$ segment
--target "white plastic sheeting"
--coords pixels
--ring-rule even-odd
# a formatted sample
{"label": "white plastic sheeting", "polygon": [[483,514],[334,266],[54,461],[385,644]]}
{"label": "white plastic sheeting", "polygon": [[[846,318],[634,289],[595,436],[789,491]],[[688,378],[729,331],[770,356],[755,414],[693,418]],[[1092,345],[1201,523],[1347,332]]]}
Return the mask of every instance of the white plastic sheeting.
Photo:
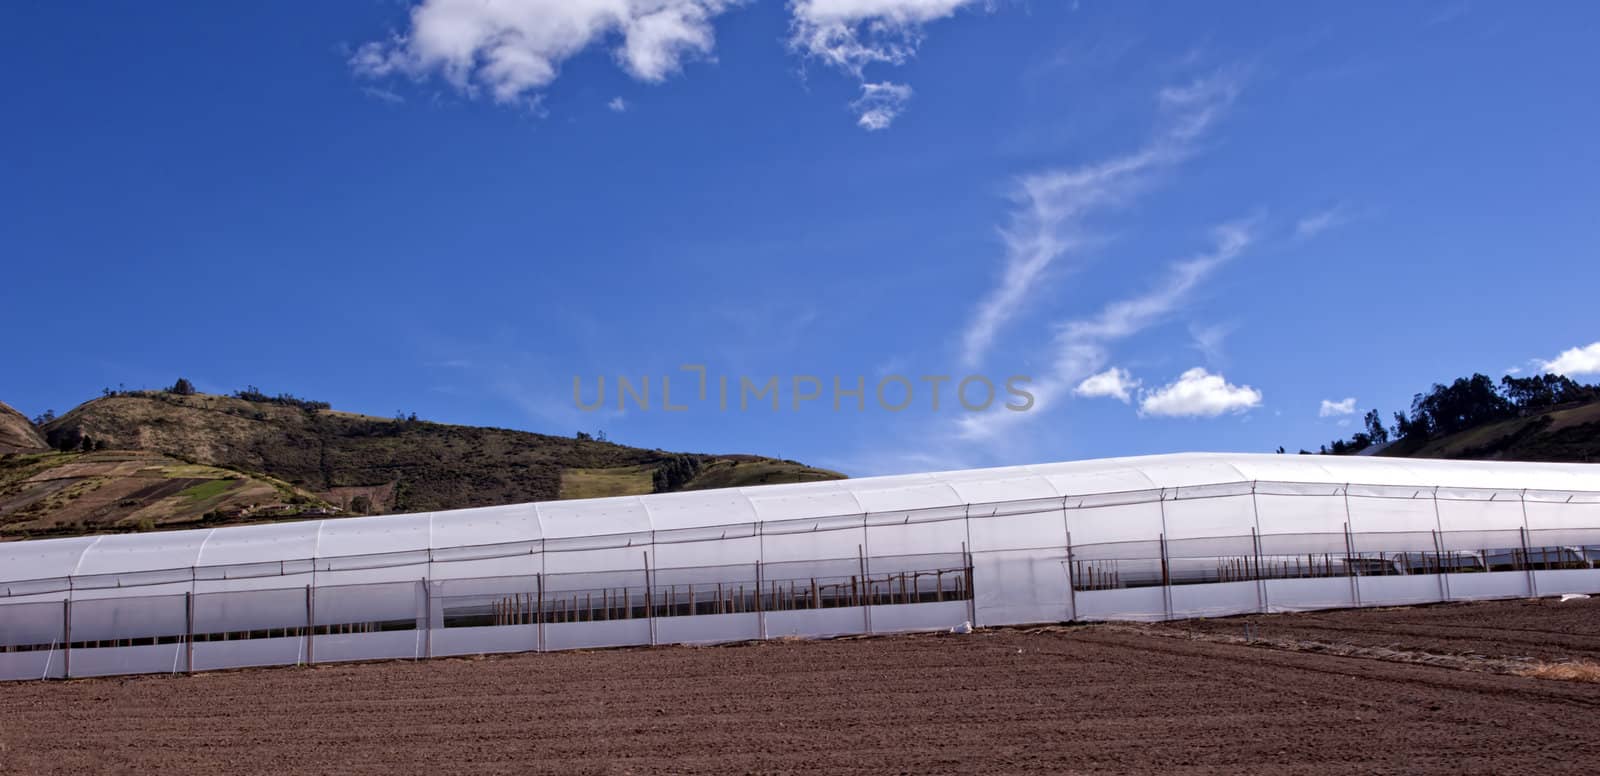
{"label": "white plastic sheeting", "polygon": [[239,527],[0,544],[0,678],[202,669],[215,667],[554,649],[942,629],[967,620],[992,625],[1087,619],[1155,619],[1600,590],[1600,466],[1282,455],[1184,454]]}

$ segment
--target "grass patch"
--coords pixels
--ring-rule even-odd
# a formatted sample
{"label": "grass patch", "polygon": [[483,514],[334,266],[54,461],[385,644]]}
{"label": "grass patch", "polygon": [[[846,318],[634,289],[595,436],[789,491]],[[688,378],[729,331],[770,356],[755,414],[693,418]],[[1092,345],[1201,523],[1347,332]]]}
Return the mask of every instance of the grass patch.
{"label": "grass patch", "polygon": [[575,468],[564,469],[561,474],[560,496],[564,499],[587,498],[650,494],[653,489],[652,475],[655,467],[649,465],[589,469]]}
{"label": "grass patch", "polygon": [[810,467],[795,462],[772,459],[715,459],[703,466],[698,475],[685,486],[685,490],[695,490],[842,479],[844,475],[827,470]]}
{"label": "grass patch", "polygon": [[1520,675],[1543,679],[1592,683],[1600,683],[1600,664],[1584,661],[1577,662],[1541,663],[1519,673]]}
{"label": "grass patch", "polygon": [[221,496],[233,487],[237,481],[232,479],[217,479],[204,482],[194,485],[182,491],[177,495],[188,498],[192,503]]}

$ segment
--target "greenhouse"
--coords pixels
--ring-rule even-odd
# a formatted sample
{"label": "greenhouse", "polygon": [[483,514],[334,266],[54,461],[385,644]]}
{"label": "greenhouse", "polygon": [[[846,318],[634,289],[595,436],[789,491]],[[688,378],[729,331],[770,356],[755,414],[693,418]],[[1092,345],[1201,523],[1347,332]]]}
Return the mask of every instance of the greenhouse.
{"label": "greenhouse", "polygon": [[1181,454],[262,525],[0,543],[0,679],[36,679],[489,653],[887,633],[1079,620],[1155,620],[1237,614],[1600,592],[1600,465],[1237,454]]}

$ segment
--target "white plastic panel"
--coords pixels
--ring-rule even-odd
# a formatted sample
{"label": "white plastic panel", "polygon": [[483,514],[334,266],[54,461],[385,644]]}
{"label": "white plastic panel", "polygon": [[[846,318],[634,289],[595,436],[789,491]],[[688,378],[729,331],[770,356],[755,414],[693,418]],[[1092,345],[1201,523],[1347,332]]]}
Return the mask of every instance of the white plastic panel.
{"label": "white plastic panel", "polygon": [[62,652],[58,650],[39,650],[30,652],[0,653],[0,681],[34,680],[62,678],[65,665]]}
{"label": "white plastic panel", "polygon": [[785,520],[847,515],[861,515],[865,510],[851,492],[832,482],[758,488],[745,488],[740,490],[748,499],[760,520],[766,522],[779,522]]}
{"label": "white plastic panel", "polygon": [[[969,620],[968,604],[965,600],[873,607],[872,616],[874,633],[888,633],[950,630]],[[1037,620],[1034,622],[1043,622],[1048,620]]]}
{"label": "white plastic panel", "polygon": [[103,538],[86,549],[74,572],[78,576],[113,574],[126,575],[135,572],[162,570],[186,570],[197,564],[201,547],[212,531],[207,530],[125,534]]}
{"label": "white plastic panel", "polygon": [[766,563],[857,558],[864,552],[866,537],[861,516],[805,521],[789,521],[779,526],[767,525],[761,540],[761,546]]}
{"label": "white plastic panel", "polygon": [[1354,488],[1349,500],[1351,531],[1355,533],[1383,533],[1412,532],[1429,533],[1438,529],[1439,525],[1431,489],[1410,490],[1404,498],[1398,494],[1391,496],[1360,495]]}
{"label": "white plastic panel", "polygon": [[850,488],[864,511],[874,513],[888,513],[950,506],[964,503],[953,488],[941,481],[919,477],[908,476],[884,482],[860,481],[864,485]]}
{"label": "white plastic panel", "polygon": [[[918,523],[882,522],[871,521],[866,529],[865,550],[871,557],[935,554],[959,554],[968,541],[966,522],[960,519]],[[995,521],[1004,521],[1003,527],[996,522],[988,522],[985,527],[995,526],[1013,533],[1018,541],[1030,540],[1022,530],[1027,526],[1026,520],[1015,520],[1011,518],[996,518]],[[980,535],[989,536],[977,525],[986,521],[976,519],[971,526],[973,532],[972,545],[978,545]],[[1055,517],[1055,524],[1060,525],[1059,511]],[[1062,533],[1058,530],[1055,535],[1058,539]],[[1049,541],[1048,535],[1042,541]]]}
{"label": "white plastic panel", "polygon": [[1064,549],[1005,551],[981,553],[973,555],[973,588],[975,595],[977,625],[990,626],[1032,623],[1064,622],[1073,618],[1065,553]]}
{"label": "white plastic panel", "polygon": [[1079,591],[1075,594],[1077,620],[1095,621],[1118,620],[1145,621],[1157,621],[1166,619],[1166,601],[1163,587],[1154,586],[1111,590]]}
{"label": "white plastic panel", "polygon": [[[958,529],[964,527],[970,531],[970,551],[977,552],[1018,549],[1065,548],[1067,541],[1066,520],[1058,499],[1052,499],[1047,502],[1034,504],[1039,511],[990,517],[974,517],[966,526],[956,525]],[[940,543],[947,547],[959,547],[950,542],[950,534],[948,530]]]}
{"label": "white plastic panel", "polygon": [[421,657],[424,651],[423,630],[403,630],[371,633],[316,635],[313,639],[312,656],[317,663],[386,659],[413,659]]}
{"label": "white plastic panel", "polygon": [[1600,569],[1553,569],[1534,571],[1535,585],[1539,596],[1552,596],[1570,593],[1595,594],[1600,592]]}
{"label": "white plastic panel", "polygon": [[180,596],[165,596],[154,598],[130,598],[74,601],[71,610],[71,638],[73,642],[96,641],[182,635],[186,632],[187,610],[185,599]]}
{"label": "white plastic panel", "polygon": [[1217,617],[1262,611],[1261,589],[1257,581],[1244,581],[1210,584],[1176,585],[1171,588],[1170,594],[1173,618]]}
{"label": "white plastic panel", "polygon": [[718,489],[655,495],[643,503],[647,510],[653,528],[658,531],[668,531],[686,528],[728,525],[757,522],[757,515],[749,500],[737,489]]}
{"label": "white plastic panel", "polygon": [[649,515],[638,496],[619,497],[561,502],[540,502],[537,507],[545,538],[549,539],[643,532],[648,534],[653,528]]}
{"label": "white plastic panel", "polygon": [[1557,529],[1590,529],[1600,533],[1600,498],[1586,494],[1582,497],[1529,494],[1526,504],[1527,514],[1527,527],[1533,531]]}
{"label": "white plastic panel", "polygon": [[76,537],[72,538],[9,542],[0,542],[0,593],[8,593],[6,583],[15,580],[28,580],[62,578],[76,572],[79,560],[87,548],[104,537]]}
{"label": "white plastic panel", "polygon": [[84,677],[153,673],[176,673],[184,670],[182,645],[177,643],[126,647],[75,649],[71,652],[70,674],[73,678]]}
{"label": "white plastic panel", "polygon": [[356,624],[420,619],[423,613],[422,587],[419,579],[415,582],[405,582],[371,585],[318,587],[313,590],[315,625]]}
{"label": "white plastic panel", "polygon": [[757,563],[761,556],[761,539],[755,534],[756,524],[742,524],[720,528],[705,529],[689,532],[674,532],[683,540],[667,541],[658,540],[654,547],[655,552],[654,563],[657,568],[691,567]]}
{"label": "white plastic panel", "polygon": [[1356,607],[1351,579],[1343,577],[1321,578],[1270,579],[1265,581],[1264,589],[1268,612],[1289,612]]}
{"label": "white plastic panel", "polygon": [[949,486],[956,492],[958,503],[975,504],[984,504],[1025,500],[1040,500],[1051,499],[1059,501],[1061,495],[1047,478],[1029,473],[1022,476],[996,477],[981,471],[967,476],[953,474],[948,479]]}
{"label": "white plastic panel", "polygon": [[1166,533],[1168,541],[1206,537],[1243,537],[1251,535],[1256,526],[1254,503],[1247,490],[1241,494],[1169,499],[1164,504],[1166,523]]}
{"label": "white plastic panel", "polygon": [[1064,496],[1117,493],[1159,489],[1168,483],[1157,481],[1140,469],[1108,461],[1101,465],[1095,465],[1102,462],[1084,462],[1030,467],[1039,473],[1050,484],[1053,489]]}
{"label": "white plastic panel", "polygon": [[867,633],[865,607],[844,607],[827,609],[769,612],[764,614],[767,638],[824,638]]}
{"label": "white plastic panel", "polygon": [[1441,529],[1446,532],[1493,530],[1516,530],[1524,527],[1523,507],[1520,493],[1515,491],[1473,491],[1440,489],[1438,496],[1439,521]]}
{"label": "white plastic panel", "polygon": [[1073,546],[1136,540],[1155,540],[1164,532],[1161,503],[1152,495],[1151,500],[1128,504],[1066,509],[1066,519]]}
{"label": "white plastic panel", "polygon": [[194,596],[194,632],[205,634],[302,627],[307,624],[308,618],[306,592],[302,589],[278,589],[201,594]]}
{"label": "white plastic panel", "polygon": [[550,624],[544,625],[545,649],[551,651],[557,650],[645,645],[650,644],[650,621],[646,619]]}
{"label": "white plastic panel", "polygon": [[755,640],[760,638],[760,626],[759,615],[754,613],[703,615],[687,617],[666,617],[656,619],[657,644],[699,644],[722,643]]}
{"label": "white plastic panel", "polygon": [[1483,573],[1459,573],[1447,575],[1446,585],[1451,600],[1474,600],[1498,598],[1525,597],[1532,595],[1528,573],[1521,571],[1506,571]]}
{"label": "white plastic panel", "polygon": [[211,532],[199,549],[197,565],[222,567],[260,563],[278,563],[312,558],[317,553],[317,536],[323,522],[316,521],[244,526]]}
{"label": "white plastic panel", "polygon": [[63,639],[65,620],[65,605],[59,602],[0,604],[0,652],[7,646],[34,646],[60,643]]}
{"label": "white plastic panel", "polygon": [[274,637],[269,638],[206,642],[198,642],[193,645],[194,671],[200,671],[236,668],[293,665],[304,663],[306,641],[305,637]]}
{"label": "white plastic panel", "polygon": [[1439,602],[1445,600],[1442,580],[1438,575],[1421,574],[1413,575],[1358,576],[1358,587],[1362,606],[1397,606]]}
{"label": "white plastic panel", "polygon": [[538,625],[530,624],[519,625],[467,627],[434,629],[431,634],[431,654],[435,657],[461,655],[536,651],[539,647]]}
{"label": "white plastic panel", "polygon": [[1258,491],[1255,498],[1261,536],[1317,534],[1342,535],[1349,518],[1341,486],[1325,485],[1314,488],[1303,494],[1290,495],[1279,492]]}
{"label": "white plastic panel", "polygon": [[319,535],[317,557],[322,558],[345,556],[372,556],[421,550],[426,551],[430,546],[430,533],[431,515],[427,513],[414,514],[347,518],[339,520],[322,521]]}

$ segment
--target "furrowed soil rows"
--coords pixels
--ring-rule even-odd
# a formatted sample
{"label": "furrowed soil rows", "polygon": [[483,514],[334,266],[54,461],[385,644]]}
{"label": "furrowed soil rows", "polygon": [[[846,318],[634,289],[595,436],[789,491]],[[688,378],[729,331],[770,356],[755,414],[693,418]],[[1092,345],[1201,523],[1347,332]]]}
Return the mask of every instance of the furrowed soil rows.
{"label": "furrowed soil rows", "polygon": [[1204,634],[1241,635],[1247,623],[1252,625],[1255,637],[1347,644],[1452,655],[1477,655],[1546,661],[1585,660],[1600,662],[1600,598],[1562,602],[1555,598],[1447,604],[1407,608],[1344,610],[1184,621],[1169,626]]}
{"label": "furrowed soil rows", "polygon": [[[1590,772],[1599,754],[1600,686],[1159,636],[1123,626],[1089,626],[818,642],[778,642],[711,648],[678,647],[275,669],[201,675],[0,684],[0,772],[7,773],[564,773],[1020,773],[1118,771],[1326,773],[1331,770],[1402,773]],[[1491,623],[1582,636],[1596,609],[1569,608],[1556,625],[1521,601],[1499,604],[1335,613],[1335,624],[1359,633],[1363,617],[1408,628],[1493,627]],[[1260,619],[1261,628],[1287,627],[1294,615]],[[1473,632],[1467,642],[1492,645],[1490,634]]]}

